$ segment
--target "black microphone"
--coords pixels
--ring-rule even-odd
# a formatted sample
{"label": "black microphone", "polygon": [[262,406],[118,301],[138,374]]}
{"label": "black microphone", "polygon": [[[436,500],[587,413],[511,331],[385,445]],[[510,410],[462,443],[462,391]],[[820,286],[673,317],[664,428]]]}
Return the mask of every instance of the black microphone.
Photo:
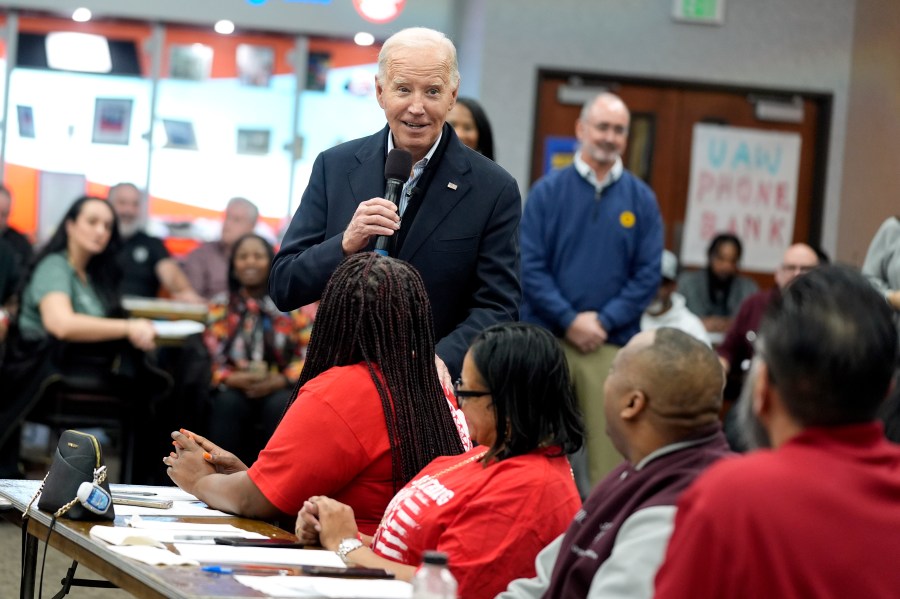
{"label": "black microphone", "polygon": [[[384,176],[387,181],[384,195],[384,199],[392,202],[399,207],[403,187],[409,177],[412,167],[412,157],[409,152],[395,147],[388,153],[384,170]],[[389,236],[378,235],[375,247],[375,252],[384,256],[388,255],[387,249],[390,240]]]}

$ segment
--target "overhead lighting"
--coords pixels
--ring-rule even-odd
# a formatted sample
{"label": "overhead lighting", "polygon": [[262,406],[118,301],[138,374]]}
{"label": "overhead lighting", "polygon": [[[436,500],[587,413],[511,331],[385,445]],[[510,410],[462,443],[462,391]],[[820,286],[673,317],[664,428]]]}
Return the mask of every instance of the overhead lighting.
{"label": "overhead lighting", "polygon": [[46,36],[45,45],[48,66],[53,69],[99,73],[109,73],[112,69],[112,61],[108,42],[104,36],[73,32],[51,32]]}
{"label": "overhead lighting", "polygon": [[233,33],[235,29],[235,26],[233,22],[229,20],[221,20],[216,22],[214,26],[214,30],[220,34],[227,35]]}
{"label": "overhead lighting", "polygon": [[367,32],[358,32],[354,37],[354,41],[357,45],[362,46],[371,46],[375,40],[373,35]]}
{"label": "overhead lighting", "polygon": [[84,7],[80,7],[75,10],[72,15],[72,20],[78,22],[86,22],[90,21],[92,17],[92,13],[89,9]]}

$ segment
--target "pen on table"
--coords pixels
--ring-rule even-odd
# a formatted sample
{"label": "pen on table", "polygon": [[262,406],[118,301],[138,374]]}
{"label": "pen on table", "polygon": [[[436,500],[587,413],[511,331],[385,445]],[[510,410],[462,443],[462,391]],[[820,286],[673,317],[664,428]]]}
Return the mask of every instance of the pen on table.
{"label": "pen on table", "polygon": [[150,492],[126,491],[113,491],[112,494],[114,497],[119,496],[156,496],[158,493]]}
{"label": "pen on table", "polygon": [[216,566],[205,566],[201,568],[202,571],[220,574],[262,573],[280,574],[281,575],[289,574],[293,571],[291,569],[277,566],[270,566],[251,564],[227,566],[214,565]]}

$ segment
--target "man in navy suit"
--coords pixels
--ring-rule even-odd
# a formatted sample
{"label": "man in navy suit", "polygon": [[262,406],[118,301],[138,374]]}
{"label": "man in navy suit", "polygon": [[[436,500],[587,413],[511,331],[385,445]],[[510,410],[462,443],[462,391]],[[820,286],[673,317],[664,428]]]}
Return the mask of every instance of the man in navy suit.
{"label": "man in navy suit", "polygon": [[[389,124],[379,133],[331,148],[317,156],[308,185],[273,264],[269,286],[270,295],[281,310],[290,310],[319,299],[332,272],[344,257],[360,251],[372,251],[377,235],[391,236],[392,256],[411,263],[422,275],[432,307],[437,342],[435,363],[445,385],[459,375],[464,354],[472,337],[494,323],[517,319],[520,298],[518,232],[522,201],[515,179],[495,163],[463,145],[445,120],[457,97],[459,78],[456,51],[451,41],[439,31],[411,27],[388,38],[379,54],[376,95]],[[395,147],[412,153],[413,169],[403,189],[399,208],[382,197],[385,187],[384,169],[387,153]]]}

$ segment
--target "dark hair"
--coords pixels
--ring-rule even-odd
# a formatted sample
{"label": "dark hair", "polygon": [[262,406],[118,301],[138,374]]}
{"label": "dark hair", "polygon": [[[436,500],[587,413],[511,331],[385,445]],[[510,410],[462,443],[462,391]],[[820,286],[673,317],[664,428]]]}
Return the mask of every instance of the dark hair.
{"label": "dark hair", "polygon": [[305,364],[291,400],[295,400],[299,387],[332,367],[365,363],[380,397],[390,442],[394,487],[397,491],[435,457],[462,453],[463,447],[448,404],[443,394],[434,362],[434,337],[431,309],[421,276],[407,263],[370,252],[363,252],[347,257],[337,268],[327,283],[316,317],[308,346]]}
{"label": "dark hair", "polygon": [[478,142],[476,150],[489,159],[494,160],[494,148],[492,131],[490,123],[485,112],[479,103],[475,100],[471,98],[458,96],[456,102],[468,108],[472,115],[478,134]]}
{"label": "dark hair", "polygon": [[468,349],[471,357],[491,395],[496,412],[497,430],[496,439],[486,456],[486,461],[492,458],[500,460],[528,453],[543,445],[560,445],[565,453],[577,451],[584,443],[584,426],[571,383],[567,361],[558,341],[545,329],[528,323],[512,322],[491,326],[478,335]]}
{"label": "dark hair", "polygon": [[710,243],[707,250],[707,256],[709,260],[716,254],[721,246],[730,243],[735,245],[738,253],[738,261],[741,258],[743,249],[740,239],[735,235],[731,233],[720,233],[713,238]]}
{"label": "dark hair", "polygon": [[122,272],[117,261],[118,254],[121,248],[121,241],[118,225],[118,220],[114,210],[104,199],[92,196],[80,196],[69,208],[50,239],[34,257],[19,285],[18,292],[19,298],[29,283],[38,264],[51,253],[66,252],[68,245],[68,234],[66,228],[67,222],[75,222],[79,216],[84,205],[91,201],[99,202],[107,206],[113,217],[110,240],[102,252],[90,258],[86,268],[92,287],[109,312],[108,316],[121,316],[121,299],[120,286]]}
{"label": "dark hair", "polygon": [[779,389],[788,413],[804,426],[831,426],[871,421],[887,393],[898,354],[898,336],[892,322],[891,310],[884,299],[862,275],[849,267],[826,265],[815,269],[796,279],[773,299],[762,321],[760,332],[762,343],[759,351],[767,367],[771,383]]}
{"label": "dark hair", "polygon": [[[235,293],[240,291],[241,285],[236,276],[234,263],[239,248],[247,239],[256,239],[263,243],[266,252],[269,259],[269,273],[270,273],[275,254],[272,246],[266,239],[255,233],[249,233],[242,236],[234,243],[229,260],[228,271],[228,288],[230,293]],[[266,287],[268,286],[268,276],[267,274]]]}

